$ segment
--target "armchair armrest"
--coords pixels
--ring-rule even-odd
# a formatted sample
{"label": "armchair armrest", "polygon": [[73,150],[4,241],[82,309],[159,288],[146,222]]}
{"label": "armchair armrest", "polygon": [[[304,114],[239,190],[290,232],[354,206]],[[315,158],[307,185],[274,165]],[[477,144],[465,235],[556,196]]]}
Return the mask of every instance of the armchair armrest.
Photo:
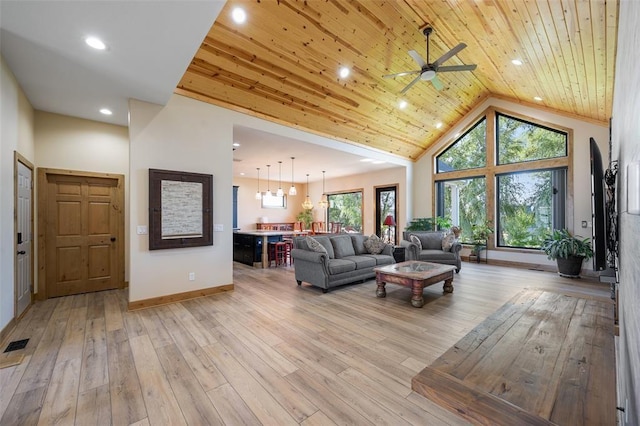
{"label": "armchair armrest", "polygon": [[418,248],[417,244],[407,240],[401,240],[400,245],[405,248],[405,258],[407,261],[410,260],[417,260],[419,256]]}
{"label": "armchair armrest", "polygon": [[450,251],[454,253],[458,253],[460,252],[462,248],[462,244],[458,241],[455,241],[452,246]]}

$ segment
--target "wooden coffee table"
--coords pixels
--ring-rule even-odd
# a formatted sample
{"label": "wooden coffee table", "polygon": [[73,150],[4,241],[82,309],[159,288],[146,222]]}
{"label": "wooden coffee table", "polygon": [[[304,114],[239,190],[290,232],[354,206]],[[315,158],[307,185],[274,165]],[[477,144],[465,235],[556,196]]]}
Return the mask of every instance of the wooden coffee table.
{"label": "wooden coffee table", "polygon": [[387,266],[374,268],[377,286],[376,296],[380,298],[386,297],[385,284],[390,283],[397,284],[411,288],[412,292],[411,304],[415,307],[419,308],[423,306],[424,302],[423,297],[423,288],[444,280],[443,292],[448,293],[453,293],[453,281],[455,266],[418,261],[407,261]]}

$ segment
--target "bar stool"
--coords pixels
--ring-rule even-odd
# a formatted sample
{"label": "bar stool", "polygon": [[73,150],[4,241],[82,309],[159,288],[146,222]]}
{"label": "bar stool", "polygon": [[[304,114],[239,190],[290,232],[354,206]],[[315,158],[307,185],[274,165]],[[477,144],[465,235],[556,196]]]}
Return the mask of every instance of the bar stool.
{"label": "bar stool", "polygon": [[271,261],[275,262],[275,267],[282,265],[287,265],[287,260],[290,255],[290,249],[288,249],[289,245],[288,243],[281,241],[277,242],[273,242],[269,243],[269,266],[271,266]]}

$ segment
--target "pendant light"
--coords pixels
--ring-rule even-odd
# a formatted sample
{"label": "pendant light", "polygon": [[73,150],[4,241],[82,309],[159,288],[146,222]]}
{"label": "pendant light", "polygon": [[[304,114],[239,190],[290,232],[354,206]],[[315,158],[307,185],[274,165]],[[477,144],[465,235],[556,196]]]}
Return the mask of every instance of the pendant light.
{"label": "pendant light", "polygon": [[328,202],[327,196],[325,190],[325,171],[322,171],[323,175],[323,193],[321,199],[318,203],[318,207],[322,209],[326,209],[327,208],[329,203]]}
{"label": "pendant light", "polygon": [[292,166],[291,169],[292,169],[291,176],[291,187],[289,188],[289,192],[288,192],[290,196],[294,196],[297,195],[297,191],[295,186],[294,185],[294,161],[295,157],[291,157]]}
{"label": "pendant light", "polygon": [[258,178],[258,189],[255,195],[255,199],[257,200],[261,200],[262,196],[260,190],[260,172],[259,174],[260,168],[257,168]]}
{"label": "pendant light", "polygon": [[278,197],[282,197],[284,196],[284,192],[281,186],[281,167],[282,161],[278,161],[279,165],[279,186],[276,194]]}
{"label": "pendant light", "polygon": [[307,194],[305,199],[303,203],[302,204],[303,209],[307,210],[311,210],[313,207],[313,203],[310,198],[309,195],[309,179],[308,181],[309,174],[306,174],[307,178]]}
{"label": "pendant light", "polygon": [[270,165],[267,165],[268,177],[268,187],[266,192],[265,193],[265,198],[270,199],[273,195],[270,190]]}

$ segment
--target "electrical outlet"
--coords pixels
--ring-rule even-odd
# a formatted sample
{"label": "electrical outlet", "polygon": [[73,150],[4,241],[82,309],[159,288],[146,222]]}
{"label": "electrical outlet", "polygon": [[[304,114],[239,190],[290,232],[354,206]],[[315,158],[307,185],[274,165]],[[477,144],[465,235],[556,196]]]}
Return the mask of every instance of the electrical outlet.
{"label": "electrical outlet", "polygon": [[191,281],[195,281],[195,272],[190,272],[188,276],[190,282]]}
{"label": "electrical outlet", "polygon": [[140,235],[144,235],[148,234],[148,230],[147,226],[142,225],[138,225],[137,228],[137,234]]}
{"label": "electrical outlet", "polygon": [[214,232],[220,232],[224,231],[224,227],[223,224],[214,224]]}

